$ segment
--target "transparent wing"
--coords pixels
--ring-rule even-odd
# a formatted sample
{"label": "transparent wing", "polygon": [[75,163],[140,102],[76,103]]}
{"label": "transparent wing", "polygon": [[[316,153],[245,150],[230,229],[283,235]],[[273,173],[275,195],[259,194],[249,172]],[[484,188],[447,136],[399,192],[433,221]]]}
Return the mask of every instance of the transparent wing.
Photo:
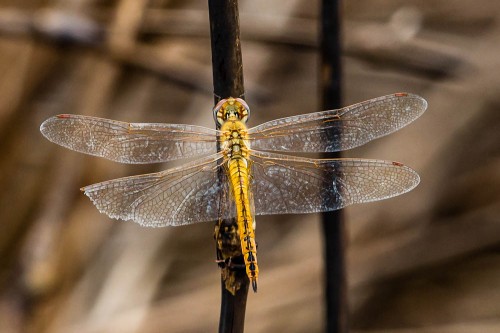
{"label": "transparent wing", "polygon": [[420,116],[427,107],[427,102],[422,98],[416,95],[405,93],[398,93],[373,99],[340,109],[313,113],[295,116],[274,120],[249,129],[250,143],[252,149],[272,151],[301,152],[334,152],[353,148],[364,144],[372,140],[394,132],[408,124]]}
{"label": "transparent wing", "polygon": [[91,185],[81,189],[92,201],[100,212],[117,219],[132,220],[144,226],[157,227],[171,225],[181,225],[207,221],[216,221],[219,217],[226,218],[235,216],[234,208],[229,199],[229,193],[228,182],[224,173],[219,177],[218,169],[223,161],[223,156],[219,153],[182,166],[157,173],[122,178]]}
{"label": "transparent wing", "polygon": [[181,158],[187,158],[204,154],[214,154],[216,150],[216,139],[217,131],[207,128],[189,125],[144,123],[129,123],[93,117],[76,115],[69,115],[65,114],[49,118],[41,125],[40,130],[47,139],[69,149],[123,163],[135,163],[133,164],[163,162]]}
{"label": "transparent wing", "polygon": [[261,215],[273,214],[310,213],[336,210],[352,204],[375,201],[397,196],[413,189],[419,182],[419,176],[415,171],[399,163],[386,161],[361,159],[310,159],[270,153],[251,151],[252,173],[251,187],[253,194],[256,214]]}

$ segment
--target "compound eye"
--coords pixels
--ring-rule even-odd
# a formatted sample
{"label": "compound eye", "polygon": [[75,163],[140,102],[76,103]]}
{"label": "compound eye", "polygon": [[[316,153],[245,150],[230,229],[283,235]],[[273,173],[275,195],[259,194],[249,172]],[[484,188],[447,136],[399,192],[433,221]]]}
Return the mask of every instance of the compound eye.
{"label": "compound eye", "polygon": [[248,105],[244,100],[240,98],[236,98],[235,100],[243,107],[240,114],[240,120],[243,122],[247,122],[248,118],[250,114],[250,109]]}
{"label": "compound eye", "polygon": [[221,125],[230,117],[235,117],[241,121],[245,123],[248,119],[250,110],[247,103],[243,99],[239,98],[229,98],[220,100],[213,109],[214,120],[217,124]]}
{"label": "compound eye", "polygon": [[224,122],[223,116],[224,118],[224,116],[221,110],[223,104],[227,102],[227,99],[222,99],[214,106],[213,111],[214,120],[217,124],[222,125]]}

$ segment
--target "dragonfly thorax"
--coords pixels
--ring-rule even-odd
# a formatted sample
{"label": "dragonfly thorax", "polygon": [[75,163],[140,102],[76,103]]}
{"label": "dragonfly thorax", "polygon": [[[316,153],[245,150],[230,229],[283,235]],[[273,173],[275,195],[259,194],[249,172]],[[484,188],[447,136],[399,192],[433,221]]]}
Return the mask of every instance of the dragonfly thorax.
{"label": "dragonfly thorax", "polygon": [[248,156],[248,151],[249,147],[247,129],[246,125],[241,121],[232,119],[224,122],[221,128],[222,136],[221,134],[220,141],[222,150],[226,153],[228,158],[240,158],[238,157],[247,158]]}

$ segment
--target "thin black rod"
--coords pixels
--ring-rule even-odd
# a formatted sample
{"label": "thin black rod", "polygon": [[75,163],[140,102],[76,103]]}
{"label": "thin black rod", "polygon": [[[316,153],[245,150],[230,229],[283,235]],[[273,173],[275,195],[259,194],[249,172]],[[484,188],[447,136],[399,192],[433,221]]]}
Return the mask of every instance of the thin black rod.
{"label": "thin black rod", "polygon": [[[326,327],[326,333],[348,333],[348,309],[345,259],[346,233],[342,210],[322,213],[322,223],[324,238],[325,277]],[[322,110],[341,108],[341,83],[342,75],[341,52],[341,0],[322,0],[321,12],[320,53],[321,51],[320,82]],[[340,153],[336,153],[324,157],[340,157]]]}
{"label": "thin black rod", "polygon": [[209,0],[209,15],[211,36],[212,58],[214,89],[214,93],[217,101],[222,98],[233,97],[243,97],[244,92],[243,73],[241,50],[239,25],[238,4],[238,0]]}
{"label": "thin black rod", "polygon": [[[215,103],[224,98],[233,97],[243,97],[244,93],[243,72],[239,29],[238,0],[208,0],[212,55],[213,77]],[[236,333],[244,331],[244,322],[249,283],[244,269],[229,270],[225,267],[221,279],[221,309],[219,327],[219,332],[229,332]],[[218,223],[217,236],[219,240],[226,240],[234,238],[234,230],[237,230],[234,220],[225,220]],[[224,253],[233,250],[218,248],[219,259],[224,259]],[[232,292],[228,290],[228,278],[230,285],[237,287]],[[234,262],[244,262],[239,258],[234,258]],[[220,241],[223,246],[226,242]]]}

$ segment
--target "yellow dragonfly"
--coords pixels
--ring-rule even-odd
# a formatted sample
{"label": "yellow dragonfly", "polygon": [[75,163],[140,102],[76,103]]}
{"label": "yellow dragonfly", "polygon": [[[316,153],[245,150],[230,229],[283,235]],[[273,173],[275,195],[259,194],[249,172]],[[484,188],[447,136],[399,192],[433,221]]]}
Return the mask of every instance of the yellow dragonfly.
{"label": "yellow dragonfly", "polygon": [[158,163],[184,158],[201,157],[192,162],[160,172],[116,179],[84,187],[82,191],[90,198],[99,211],[113,218],[133,221],[148,227],[173,226],[235,218],[247,274],[255,292],[257,288],[258,270],[254,230],[254,215],[312,213],[336,210],[351,204],[375,201],[397,196],[414,188],[419,182],[418,173],[398,162],[352,158],[330,159],[315,159],[275,153],[314,152],[335,152],[353,148],[400,129],[420,116],[427,107],[427,102],[416,94],[396,93],[338,109],[288,117],[270,121],[251,128],[246,126],[250,111],[246,102],[239,98],[222,99],[213,109],[215,121],[220,125],[220,130],[190,125],[154,123],[130,123],[87,116],[64,114],[52,117],[42,123],[40,130],[48,140],[73,150],[123,163]]}

